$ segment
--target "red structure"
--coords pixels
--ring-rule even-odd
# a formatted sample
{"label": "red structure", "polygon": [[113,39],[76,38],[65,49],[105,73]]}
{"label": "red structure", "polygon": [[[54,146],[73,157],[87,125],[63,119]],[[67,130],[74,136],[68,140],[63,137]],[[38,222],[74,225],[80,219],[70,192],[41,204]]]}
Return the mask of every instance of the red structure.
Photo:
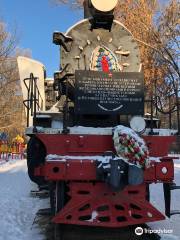
{"label": "red structure", "polygon": [[[51,160],[47,160],[45,164],[35,169],[35,176],[43,176],[49,182],[56,182],[56,192],[58,183],[66,182],[68,190],[66,193],[69,200],[58,209],[53,220],[54,223],[72,224],[109,227],[121,227],[149,222],[157,221],[165,219],[165,216],[152,206],[148,199],[147,186],[152,183],[166,183],[171,184],[174,179],[174,172],[173,159],[168,157],[162,157],[166,155],[171,144],[177,138],[173,137],[158,137],[158,142],[163,142],[165,147],[160,147],[158,152],[156,148],[157,141],[156,136],[145,137],[151,146],[151,155],[160,157],[160,162],[151,161],[151,166],[144,171],[144,183],[135,186],[129,185],[121,191],[113,191],[111,187],[106,183],[97,180],[97,163],[91,157],[103,154],[107,150],[114,151],[113,144],[111,136],[85,135],[51,135],[38,134],[37,136],[47,147],[47,154],[58,154]],[[72,156],[69,160],[67,156]],[[82,160],[79,156],[84,156]],[[57,204],[60,199],[56,199]],[[86,158],[88,155],[90,159]]]}

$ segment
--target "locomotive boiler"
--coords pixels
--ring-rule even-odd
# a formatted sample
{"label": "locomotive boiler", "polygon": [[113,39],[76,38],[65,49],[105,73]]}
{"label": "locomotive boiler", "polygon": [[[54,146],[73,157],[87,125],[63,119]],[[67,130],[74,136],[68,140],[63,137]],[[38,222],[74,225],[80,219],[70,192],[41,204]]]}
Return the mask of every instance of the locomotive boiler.
{"label": "locomotive boiler", "polygon": [[52,221],[56,224],[70,224],[117,228],[163,220],[165,216],[150,203],[149,184],[154,183],[163,183],[165,200],[165,214],[169,217],[176,212],[171,213],[170,206],[171,190],[180,188],[174,184],[174,172],[173,157],[168,156],[177,137],[174,133],[161,134],[163,130],[156,129],[156,135],[149,135],[149,129],[146,129],[144,118],[144,82],[139,49],[138,45],[130,31],[121,23],[114,19],[114,9],[117,4],[117,0],[104,0],[102,5],[101,0],[86,0],[84,4],[85,18],[73,26],[64,34],[60,32],[53,32],[53,43],[60,46],[60,70],[54,73],[54,81],[51,85],[52,101],[55,105],[50,110],[45,110],[44,101],[45,97],[41,97],[43,90],[38,88],[41,82],[37,71],[30,71],[30,77],[26,77],[23,81],[27,92],[24,102],[28,119],[26,133],[30,138],[27,149],[27,162],[30,179],[39,185],[50,185],[50,199],[53,216]]}

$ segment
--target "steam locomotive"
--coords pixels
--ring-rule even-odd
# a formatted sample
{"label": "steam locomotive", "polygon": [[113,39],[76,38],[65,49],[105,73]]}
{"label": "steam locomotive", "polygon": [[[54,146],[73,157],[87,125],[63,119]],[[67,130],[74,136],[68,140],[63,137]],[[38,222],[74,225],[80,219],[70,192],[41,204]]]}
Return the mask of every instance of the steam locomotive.
{"label": "steam locomotive", "polygon": [[[165,219],[164,214],[158,211],[150,202],[149,183],[164,183],[165,213],[168,217],[178,212],[172,212],[170,206],[171,190],[180,188],[174,184],[174,170],[173,157],[169,157],[173,144],[177,141],[177,137],[174,133],[164,134],[163,130],[154,129],[155,134],[148,135],[150,130],[146,128],[144,117],[144,83],[139,48],[130,31],[121,23],[114,19],[114,9],[118,0],[103,1],[103,6],[100,0],[86,0],[84,4],[85,19],[72,26],[65,34],[58,32],[53,33],[53,43],[60,46],[60,55],[61,69],[54,74],[54,82],[46,81],[46,85],[50,86],[51,100],[54,104],[53,108],[45,109],[45,98],[42,65],[38,71],[35,66],[27,73],[27,66],[20,73],[22,81],[27,118],[27,126],[26,133],[30,138],[27,149],[27,161],[29,178],[40,186],[48,184],[50,189],[50,199],[53,216],[52,221],[57,224],[69,224],[116,228],[156,221]],[[25,58],[18,58],[20,68]],[[151,156],[157,158],[152,160]]]}

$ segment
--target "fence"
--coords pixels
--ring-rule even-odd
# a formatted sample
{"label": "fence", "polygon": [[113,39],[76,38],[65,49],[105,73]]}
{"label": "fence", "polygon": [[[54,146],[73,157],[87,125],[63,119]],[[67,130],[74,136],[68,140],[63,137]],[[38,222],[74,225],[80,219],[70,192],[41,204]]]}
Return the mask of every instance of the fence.
{"label": "fence", "polygon": [[17,143],[9,144],[6,142],[1,142],[0,145],[0,160],[10,161],[8,160],[13,159],[23,159],[24,157],[25,145],[20,143]]}

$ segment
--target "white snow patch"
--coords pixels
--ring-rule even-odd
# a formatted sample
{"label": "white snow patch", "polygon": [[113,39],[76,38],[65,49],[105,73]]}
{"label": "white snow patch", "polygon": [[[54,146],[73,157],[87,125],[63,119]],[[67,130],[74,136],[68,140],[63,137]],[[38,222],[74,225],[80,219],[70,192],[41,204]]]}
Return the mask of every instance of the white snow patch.
{"label": "white snow patch", "polygon": [[[154,127],[153,132],[157,134],[158,132],[158,136],[171,136],[176,134],[177,132],[177,130],[167,129],[155,129]],[[142,135],[149,135],[150,131],[152,130],[148,128],[144,131],[146,132]]]}
{"label": "white snow patch", "polygon": [[[73,126],[75,127],[70,127],[68,128],[70,132],[68,133],[75,135],[77,134],[78,135],[112,135],[113,128],[101,128],[89,127],[77,126]],[[53,123],[53,128],[49,128],[37,127],[37,131],[40,133],[54,134],[58,134],[62,133],[63,129],[61,123]],[[33,133],[33,127],[30,127],[26,128],[26,134],[29,134]],[[60,124],[59,126],[58,128],[58,124]]]}
{"label": "white snow patch", "polygon": [[151,161],[160,162],[160,158],[158,157],[149,157],[150,162]]}
{"label": "white snow patch", "polygon": [[[91,135],[111,135],[112,137],[113,129],[112,127],[103,128],[97,127],[87,127],[79,126],[76,126],[72,127],[67,128],[70,130],[70,134],[74,134]],[[39,133],[56,134],[58,133],[59,134],[63,132],[63,125],[61,121],[59,121],[59,122],[54,119],[52,124],[52,128],[48,128],[38,127],[37,125],[37,130]],[[176,134],[177,132],[177,130],[165,129],[153,129],[153,132],[159,136],[171,136]],[[33,132],[33,127],[30,127],[26,128],[26,134],[32,134]],[[141,135],[146,136],[150,134],[151,129],[147,128],[149,129],[144,130],[146,131]]]}
{"label": "white snow patch", "polygon": [[91,219],[86,221],[90,222],[94,222],[92,221],[96,220],[97,216],[98,216],[98,212],[97,211],[93,211],[91,217]]}
{"label": "white snow patch", "polygon": [[35,186],[29,179],[27,172],[26,161],[24,160],[16,160],[18,161],[2,164],[4,165],[0,165],[0,227],[0,240],[33,240],[31,239],[40,240],[44,240],[44,236],[40,233],[40,229],[32,225],[37,211],[41,208],[47,207],[47,202],[43,199],[39,199],[30,197],[30,192]]}
{"label": "white snow patch", "polygon": [[2,161],[0,161],[0,173],[10,171],[10,170],[15,171],[19,169],[19,166],[21,169],[22,163],[23,165],[25,160],[24,159],[22,160],[12,160],[8,161],[8,162],[4,160]]}
{"label": "white snow patch", "polygon": [[112,131],[113,129],[112,127],[108,128],[98,128],[100,127],[95,128],[91,127],[76,126],[74,127],[68,128],[70,129],[70,133],[73,134],[82,134],[97,135],[112,135]]}
{"label": "white snow patch", "polygon": [[[100,155],[92,156],[78,156],[62,155],[50,154],[46,156],[46,161],[49,162],[53,161],[54,162],[66,162],[68,160],[76,160],[85,161],[83,160],[97,161],[101,163],[99,166],[99,167],[103,166],[104,169],[109,168],[110,168],[110,161],[112,158],[111,156],[98,156]],[[128,162],[129,165],[135,165],[131,163],[125,158],[116,156],[112,159],[115,161],[120,159],[126,162]],[[149,160],[151,161],[160,162],[160,159],[155,157],[150,157]],[[109,164],[107,165],[102,165],[104,164]],[[140,168],[139,166],[136,167]]]}
{"label": "white snow patch", "polygon": [[177,154],[173,153],[175,154],[172,153],[167,155],[169,156],[167,157],[172,157],[180,159],[180,154]]}
{"label": "white snow patch", "polygon": [[177,169],[180,168],[180,162],[179,164],[177,163],[174,164],[175,170],[179,170]]}
{"label": "white snow patch", "polygon": [[67,160],[87,160],[98,161],[104,163],[109,163],[110,159],[112,159],[112,157],[110,156],[97,156],[99,155],[95,156],[71,156],[57,155],[49,154],[51,155],[47,155],[46,158],[47,161],[63,161],[63,162]]}

